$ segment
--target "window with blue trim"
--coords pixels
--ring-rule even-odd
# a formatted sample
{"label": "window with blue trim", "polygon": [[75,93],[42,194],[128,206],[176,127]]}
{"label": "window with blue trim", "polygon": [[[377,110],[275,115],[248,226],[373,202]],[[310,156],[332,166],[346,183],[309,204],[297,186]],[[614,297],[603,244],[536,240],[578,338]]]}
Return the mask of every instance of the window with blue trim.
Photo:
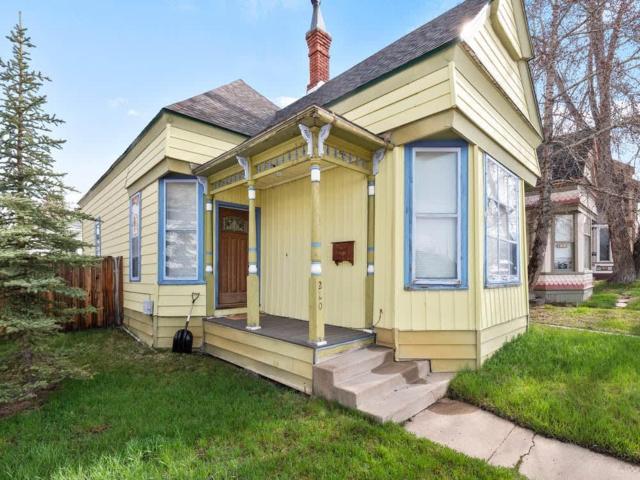
{"label": "window with blue trim", "polygon": [[139,192],[130,197],[129,212],[129,219],[130,223],[129,230],[130,248],[129,271],[129,280],[135,282],[140,281],[141,269],[141,193]]}
{"label": "window with blue trim", "polygon": [[467,219],[466,214],[467,192],[467,144],[460,141],[426,141],[407,146],[406,154],[406,168],[407,176],[406,189],[407,217],[405,273],[406,273],[406,286],[410,288],[427,288],[432,287],[465,288],[467,273],[466,257],[467,241]]}
{"label": "window with blue trim", "polygon": [[160,198],[160,242],[159,279],[161,283],[198,283],[203,281],[202,265],[203,261],[203,240],[202,235],[203,213],[203,187],[197,178],[166,178],[161,181]]}
{"label": "window with blue trim", "polygon": [[496,285],[520,283],[520,270],[519,265],[520,245],[519,210],[520,186],[519,178],[488,155],[485,155],[485,229],[486,281],[487,285]]}
{"label": "window with blue trim", "polygon": [[101,251],[102,229],[102,222],[100,217],[96,217],[94,225],[94,242],[95,256],[100,257],[101,255]]}

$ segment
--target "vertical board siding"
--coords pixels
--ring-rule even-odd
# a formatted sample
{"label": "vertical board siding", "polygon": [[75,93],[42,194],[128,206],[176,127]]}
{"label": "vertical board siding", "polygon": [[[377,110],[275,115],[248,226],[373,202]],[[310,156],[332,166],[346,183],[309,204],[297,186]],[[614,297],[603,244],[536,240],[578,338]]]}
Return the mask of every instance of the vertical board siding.
{"label": "vertical board siding", "polygon": [[[354,328],[364,328],[364,288],[366,272],[366,234],[367,202],[366,179],[363,175],[343,169],[335,168],[322,172],[321,191],[322,254],[326,315],[325,319],[328,324]],[[286,316],[308,320],[308,291],[310,256],[310,183],[308,177],[273,188],[260,191],[261,205],[261,296],[262,310],[270,314]],[[331,260],[331,241],[355,240],[355,265],[345,264],[336,265]]]}

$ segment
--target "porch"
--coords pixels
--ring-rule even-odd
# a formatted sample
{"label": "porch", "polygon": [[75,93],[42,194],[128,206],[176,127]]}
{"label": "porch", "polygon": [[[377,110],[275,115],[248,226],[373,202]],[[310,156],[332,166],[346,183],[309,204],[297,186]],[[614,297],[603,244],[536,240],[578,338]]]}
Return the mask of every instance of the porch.
{"label": "porch", "polygon": [[376,335],[371,332],[332,325],[326,325],[324,335],[326,344],[321,346],[309,341],[309,327],[306,321],[266,314],[260,314],[260,329],[255,330],[247,329],[247,314],[235,314],[222,317],[211,317],[204,319],[204,350],[210,354],[308,394],[312,394],[313,384],[313,366],[326,359],[374,343]]}

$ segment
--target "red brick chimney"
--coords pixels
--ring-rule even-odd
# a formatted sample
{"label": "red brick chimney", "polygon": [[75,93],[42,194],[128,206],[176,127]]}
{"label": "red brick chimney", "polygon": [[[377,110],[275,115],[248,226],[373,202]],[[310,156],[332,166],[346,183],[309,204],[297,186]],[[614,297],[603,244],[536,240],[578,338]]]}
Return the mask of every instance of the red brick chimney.
{"label": "red brick chimney", "polygon": [[321,0],[311,0],[313,7],[313,15],[310,29],[306,35],[306,39],[309,51],[310,81],[307,87],[307,93],[314,91],[329,80],[329,73],[330,47],[332,39],[327,30],[320,9]]}

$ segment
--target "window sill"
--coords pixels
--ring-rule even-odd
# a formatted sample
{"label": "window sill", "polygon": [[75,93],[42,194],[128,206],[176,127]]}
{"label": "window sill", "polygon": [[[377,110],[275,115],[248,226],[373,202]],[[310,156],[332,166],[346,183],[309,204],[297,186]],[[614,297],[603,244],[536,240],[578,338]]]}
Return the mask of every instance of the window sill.
{"label": "window sill", "polygon": [[520,281],[516,281],[518,282],[509,282],[491,283],[485,282],[485,286],[484,284],[485,289],[498,289],[503,288],[518,287],[522,286],[522,282]]}
{"label": "window sill", "polygon": [[162,279],[158,281],[159,286],[160,285],[206,285],[206,281],[202,280],[166,280]]}
{"label": "window sill", "polygon": [[451,290],[455,291],[460,290],[468,290],[468,284],[418,284],[412,283],[404,286],[405,291],[436,291]]}

